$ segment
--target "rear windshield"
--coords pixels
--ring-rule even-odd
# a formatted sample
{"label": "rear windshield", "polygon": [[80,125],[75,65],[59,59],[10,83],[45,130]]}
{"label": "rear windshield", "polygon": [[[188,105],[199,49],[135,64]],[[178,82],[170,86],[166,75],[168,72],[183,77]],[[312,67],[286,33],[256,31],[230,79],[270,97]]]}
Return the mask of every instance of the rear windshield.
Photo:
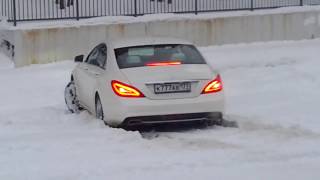
{"label": "rear windshield", "polygon": [[121,48],[115,49],[115,53],[117,62],[120,69],[127,68],[140,67],[147,66],[153,64],[162,64],[166,63],[177,64],[205,64],[205,60],[196,48],[192,45],[174,44],[168,45],[158,45],[138,46]]}

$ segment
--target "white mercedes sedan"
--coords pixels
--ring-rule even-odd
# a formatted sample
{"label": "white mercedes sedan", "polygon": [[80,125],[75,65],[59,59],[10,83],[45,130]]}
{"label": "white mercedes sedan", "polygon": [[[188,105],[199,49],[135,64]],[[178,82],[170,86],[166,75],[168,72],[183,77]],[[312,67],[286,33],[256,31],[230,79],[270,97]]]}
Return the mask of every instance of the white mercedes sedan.
{"label": "white mercedes sedan", "polygon": [[114,127],[126,127],[140,125],[153,125],[165,123],[173,123],[197,121],[210,125],[218,124],[223,120],[224,104],[224,96],[222,80],[219,74],[208,65],[205,59],[193,44],[187,41],[169,38],[138,38],[134,39],[125,39],[102,42],[93,48],[86,58],[82,55],[77,56],[75,60],[78,64],[72,72],[71,79],[65,90],[65,101],[70,112],[78,112],[82,109],[86,109],[108,125]]}

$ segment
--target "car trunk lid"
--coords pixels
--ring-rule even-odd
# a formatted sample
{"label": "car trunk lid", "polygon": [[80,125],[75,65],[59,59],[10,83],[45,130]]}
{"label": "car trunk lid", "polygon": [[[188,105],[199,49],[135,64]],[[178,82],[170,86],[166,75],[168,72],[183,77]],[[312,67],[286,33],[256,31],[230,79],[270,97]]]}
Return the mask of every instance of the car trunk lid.
{"label": "car trunk lid", "polygon": [[[168,99],[191,98],[196,97],[200,95],[206,83],[214,77],[212,71],[208,65],[204,64],[188,64],[184,65],[170,66],[165,66],[147,67],[149,66],[142,67],[121,69],[121,71],[127,78],[132,85],[140,90],[147,98],[152,99]],[[165,91],[160,92],[154,89],[160,87],[165,87],[161,89]],[[172,92],[174,91],[180,91],[178,92]]]}

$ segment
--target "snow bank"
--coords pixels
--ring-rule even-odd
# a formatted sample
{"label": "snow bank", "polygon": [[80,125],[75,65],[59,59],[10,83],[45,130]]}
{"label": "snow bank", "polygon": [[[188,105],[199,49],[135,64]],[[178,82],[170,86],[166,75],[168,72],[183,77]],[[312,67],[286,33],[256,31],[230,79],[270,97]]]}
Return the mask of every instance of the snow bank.
{"label": "snow bank", "polygon": [[[72,61],[43,65],[33,65],[29,67],[15,69],[9,66],[0,69],[0,179],[20,180],[25,179],[39,180],[62,179],[92,180],[113,179],[148,179],[161,180],[165,179],[208,180],[216,179],[275,180],[312,180],[320,178],[319,168],[320,164],[320,126],[318,121],[320,96],[318,91],[320,83],[318,52],[320,40],[295,42],[277,42],[262,44],[221,46],[200,48],[212,66],[220,70],[225,86],[228,118],[237,120],[240,124],[240,129],[211,128],[207,129],[193,129],[185,131],[140,133],[108,128],[86,112],[76,115],[67,113],[63,98],[63,89],[69,78],[70,72],[74,65]],[[0,65],[5,61],[0,55]]]}

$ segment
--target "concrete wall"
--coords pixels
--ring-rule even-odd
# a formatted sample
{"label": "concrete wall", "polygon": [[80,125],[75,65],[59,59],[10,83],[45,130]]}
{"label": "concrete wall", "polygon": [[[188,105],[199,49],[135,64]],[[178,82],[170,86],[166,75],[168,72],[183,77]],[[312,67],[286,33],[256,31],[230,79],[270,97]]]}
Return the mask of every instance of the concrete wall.
{"label": "concrete wall", "polygon": [[200,46],[217,45],[236,43],[246,43],[262,41],[287,40],[295,40],[308,39],[320,37],[320,11],[311,11],[307,12],[300,12],[280,14],[273,14],[231,17],[225,17],[201,20],[202,19],[187,19],[159,21],[142,22],[123,24],[116,24],[88,26],[42,29],[24,30],[13,30],[7,33],[10,40],[14,46],[15,53],[13,59],[17,67],[38,63],[45,63],[68,59],[73,59],[74,55],[86,53],[99,42],[104,39],[108,38],[146,36],[166,36],[184,38],[189,40]]}

